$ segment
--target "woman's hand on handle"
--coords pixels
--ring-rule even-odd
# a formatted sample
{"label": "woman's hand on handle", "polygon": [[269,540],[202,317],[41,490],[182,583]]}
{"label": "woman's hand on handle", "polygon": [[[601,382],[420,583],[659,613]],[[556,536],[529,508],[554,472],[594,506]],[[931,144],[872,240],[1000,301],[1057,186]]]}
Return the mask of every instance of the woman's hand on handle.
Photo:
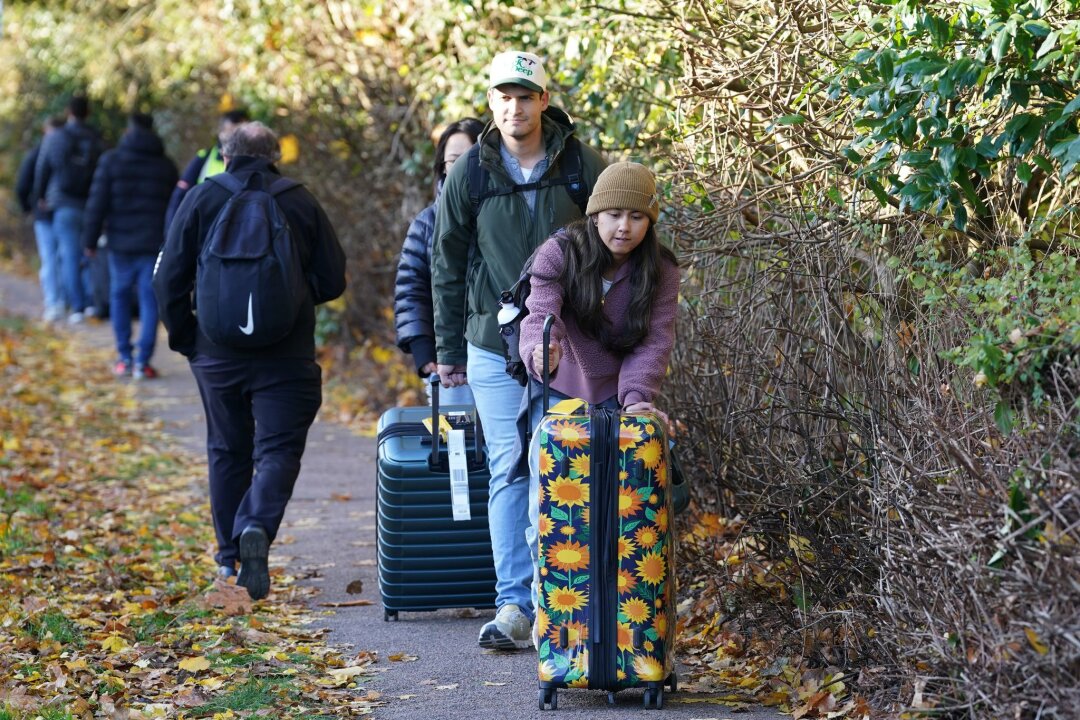
{"label": "woman's hand on handle", "polygon": [[666,427],[670,425],[670,421],[667,415],[656,407],[650,402],[643,402],[638,402],[632,403],[624,407],[623,411],[628,414],[652,413],[658,416],[662,421]]}
{"label": "woman's hand on handle", "polygon": [[[549,371],[553,374],[561,358],[561,349],[558,343],[553,342],[549,346]],[[534,347],[532,356],[533,360],[533,367],[538,375],[542,372],[544,355],[542,344],[538,344]]]}

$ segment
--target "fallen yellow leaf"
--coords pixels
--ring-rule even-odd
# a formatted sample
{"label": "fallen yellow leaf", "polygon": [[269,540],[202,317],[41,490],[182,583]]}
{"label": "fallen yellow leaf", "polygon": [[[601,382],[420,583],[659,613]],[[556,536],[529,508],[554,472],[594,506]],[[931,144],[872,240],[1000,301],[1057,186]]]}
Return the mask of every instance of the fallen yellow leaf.
{"label": "fallen yellow leaf", "polygon": [[127,642],[121,635],[110,635],[110,636],[101,643],[101,647],[109,652],[114,654],[122,652],[130,648]]}
{"label": "fallen yellow leaf", "polygon": [[1031,628],[1025,628],[1025,633],[1030,644],[1037,653],[1041,655],[1045,655],[1049,652],[1049,648],[1041,639],[1037,632]]}
{"label": "fallen yellow leaf", "polygon": [[179,663],[179,669],[194,673],[209,669],[211,664],[207,658],[200,656],[186,658]]}

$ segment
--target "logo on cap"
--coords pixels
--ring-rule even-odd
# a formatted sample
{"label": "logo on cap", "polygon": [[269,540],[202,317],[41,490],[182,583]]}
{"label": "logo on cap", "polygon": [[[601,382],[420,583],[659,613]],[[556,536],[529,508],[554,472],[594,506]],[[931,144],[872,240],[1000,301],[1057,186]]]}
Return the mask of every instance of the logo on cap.
{"label": "logo on cap", "polygon": [[535,62],[523,56],[516,56],[514,69],[515,71],[531,77],[535,73],[527,66],[535,65]]}

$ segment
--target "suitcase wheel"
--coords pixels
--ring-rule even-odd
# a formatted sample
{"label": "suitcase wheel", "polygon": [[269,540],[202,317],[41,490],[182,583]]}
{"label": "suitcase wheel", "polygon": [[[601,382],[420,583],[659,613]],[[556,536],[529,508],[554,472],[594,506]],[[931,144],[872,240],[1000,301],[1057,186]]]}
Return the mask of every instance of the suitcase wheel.
{"label": "suitcase wheel", "polygon": [[553,710],[557,709],[557,688],[550,687],[548,688],[540,688],[539,693],[539,710]]}
{"label": "suitcase wheel", "polygon": [[677,673],[673,671],[668,677],[666,683],[671,693],[677,692],[678,686],[678,678]]}
{"label": "suitcase wheel", "polygon": [[396,622],[398,619],[398,612],[394,611],[386,610],[384,613],[384,622],[391,621],[391,620]]}
{"label": "suitcase wheel", "polygon": [[660,709],[663,707],[663,685],[656,685],[646,688],[643,699],[645,709],[651,708]]}

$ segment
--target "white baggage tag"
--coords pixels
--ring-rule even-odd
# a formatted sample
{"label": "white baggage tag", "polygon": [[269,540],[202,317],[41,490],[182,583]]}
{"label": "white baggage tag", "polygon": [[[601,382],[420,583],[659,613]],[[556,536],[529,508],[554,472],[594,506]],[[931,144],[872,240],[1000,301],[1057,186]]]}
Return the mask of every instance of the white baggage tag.
{"label": "white baggage tag", "polygon": [[469,488],[465,444],[465,434],[463,429],[452,429],[448,435],[448,452],[453,520],[456,521],[471,520],[469,497]]}

